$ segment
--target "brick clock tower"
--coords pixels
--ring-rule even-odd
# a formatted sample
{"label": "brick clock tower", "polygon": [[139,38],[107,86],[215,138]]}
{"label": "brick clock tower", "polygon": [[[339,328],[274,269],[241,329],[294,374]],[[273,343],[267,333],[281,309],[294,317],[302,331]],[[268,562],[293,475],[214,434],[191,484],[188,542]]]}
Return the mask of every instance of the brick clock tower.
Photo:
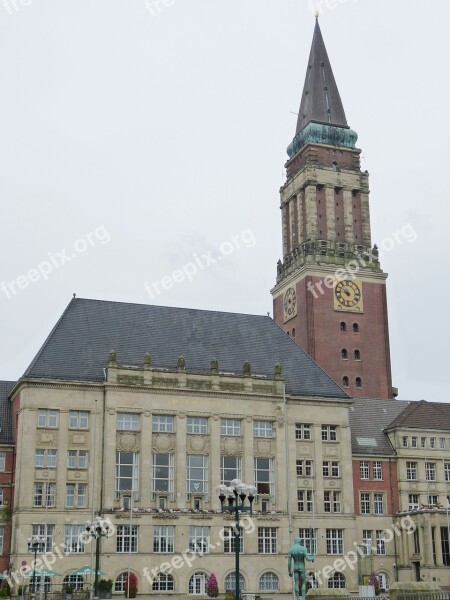
{"label": "brick clock tower", "polygon": [[386,274],[381,270],[376,246],[372,246],[370,225],[368,172],[360,169],[360,150],[356,148],[357,134],[349,128],[317,19],[315,27],[295,136],[288,148],[287,180],[281,190],[283,261],[278,261],[276,286],[272,289],[274,308],[274,319],[350,396],[391,399],[395,394],[392,387],[391,375],[386,290]]}

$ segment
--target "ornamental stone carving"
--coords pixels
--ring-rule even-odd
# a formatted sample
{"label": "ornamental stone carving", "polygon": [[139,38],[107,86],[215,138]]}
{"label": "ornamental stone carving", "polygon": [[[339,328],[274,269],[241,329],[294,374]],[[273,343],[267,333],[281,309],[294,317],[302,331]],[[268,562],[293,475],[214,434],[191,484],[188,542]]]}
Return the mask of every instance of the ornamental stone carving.
{"label": "ornamental stone carving", "polygon": [[209,437],[196,435],[189,435],[187,439],[187,449],[188,453],[195,454],[209,454]]}
{"label": "ornamental stone carving", "polygon": [[55,433],[51,432],[41,431],[39,431],[39,443],[42,444],[54,444],[55,442]]}
{"label": "ornamental stone carving", "polygon": [[165,453],[175,450],[175,435],[167,434],[163,434],[162,433],[153,435],[152,443],[153,441],[153,450],[158,452]]}
{"label": "ornamental stone carving", "polygon": [[302,456],[307,455],[308,457],[311,453],[311,446],[310,444],[307,444],[303,445],[297,445],[297,456],[301,457]]}
{"label": "ornamental stone carving", "polygon": [[275,452],[272,446],[272,441],[268,439],[259,439],[255,441],[254,447],[255,455],[263,457],[272,458],[275,456]]}
{"label": "ornamental stone carving", "polygon": [[71,435],[71,440],[70,440],[72,444],[85,444],[86,440],[86,434],[74,433]]}
{"label": "ornamental stone carving", "polygon": [[228,437],[221,437],[221,453],[226,456],[233,456],[242,455],[242,438],[235,436]]}
{"label": "ornamental stone carving", "polygon": [[140,443],[140,438],[138,433],[129,431],[119,432],[117,435],[117,445],[118,449],[124,451],[128,452],[130,451],[139,449]]}
{"label": "ornamental stone carving", "polygon": [[325,446],[324,449],[324,455],[329,456],[336,456],[338,453],[338,448],[335,446]]}

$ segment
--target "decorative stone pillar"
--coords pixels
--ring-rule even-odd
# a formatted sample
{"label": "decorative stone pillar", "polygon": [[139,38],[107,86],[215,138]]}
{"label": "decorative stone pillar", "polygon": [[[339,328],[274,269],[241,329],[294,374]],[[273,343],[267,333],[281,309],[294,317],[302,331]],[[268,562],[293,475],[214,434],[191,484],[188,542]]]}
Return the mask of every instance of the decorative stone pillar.
{"label": "decorative stone pillar", "polygon": [[370,219],[369,198],[369,194],[366,192],[360,192],[361,206],[362,231],[363,237],[363,244],[367,247],[371,248],[371,232]]}
{"label": "decorative stone pillar", "polygon": [[350,245],[354,244],[354,239],[353,216],[353,205],[352,192],[349,190],[343,190],[344,219],[345,231],[345,241]]}

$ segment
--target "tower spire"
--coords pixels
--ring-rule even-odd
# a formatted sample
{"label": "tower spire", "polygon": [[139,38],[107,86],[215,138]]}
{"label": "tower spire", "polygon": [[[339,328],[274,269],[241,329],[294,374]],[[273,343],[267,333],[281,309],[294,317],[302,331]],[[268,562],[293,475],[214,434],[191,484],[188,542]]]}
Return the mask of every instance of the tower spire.
{"label": "tower spire", "polygon": [[314,32],[302,96],[297,125],[296,135],[312,121],[340,127],[348,127],[344,109],[333,73],[324,42],[318,20],[319,15],[317,12]]}

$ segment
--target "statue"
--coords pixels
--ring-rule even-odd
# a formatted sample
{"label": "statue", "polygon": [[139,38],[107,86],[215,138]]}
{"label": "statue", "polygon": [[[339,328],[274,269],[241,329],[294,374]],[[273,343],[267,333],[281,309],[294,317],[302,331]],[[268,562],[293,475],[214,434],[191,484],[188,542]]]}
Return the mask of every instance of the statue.
{"label": "statue", "polygon": [[[305,600],[306,590],[306,578],[305,559],[314,562],[314,555],[310,555],[305,547],[301,545],[301,538],[296,537],[294,541],[294,546],[291,547],[288,552],[288,570],[290,578],[294,574],[294,580],[295,596],[296,600],[300,600],[300,576],[301,578],[301,592],[302,600]],[[293,560],[293,569],[290,567]]]}

